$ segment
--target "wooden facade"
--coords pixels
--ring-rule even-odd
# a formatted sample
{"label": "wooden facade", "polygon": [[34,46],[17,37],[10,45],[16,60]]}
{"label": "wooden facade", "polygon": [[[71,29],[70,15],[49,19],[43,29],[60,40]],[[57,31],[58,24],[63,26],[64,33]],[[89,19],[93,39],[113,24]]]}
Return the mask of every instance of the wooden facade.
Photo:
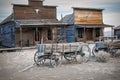
{"label": "wooden facade", "polygon": [[74,13],[73,11],[74,23],[75,24],[79,26],[82,26],[75,29],[78,31],[76,31],[77,41],[85,41],[83,42],[90,41],[98,41],[100,36],[104,36],[103,31],[105,26],[106,27],[112,27],[108,25],[105,25],[103,22],[103,15],[102,13],[103,9],[89,8],[81,8],[73,7]]}
{"label": "wooden facade", "polygon": [[[15,35],[16,45],[17,46],[22,46],[20,47],[27,46],[31,46],[36,45],[42,43],[56,43],[58,42],[57,38],[58,38],[57,32],[59,29],[63,29],[64,27],[64,32],[67,25],[63,23],[63,24],[56,19],[56,6],[44,6],[43,4],[43,0],[29,0],[29,4],[27,5],[23,5],[15,4],[13,5],[14,15],[14,19],[18,22],[20,23],[20,27],[17,31]],[[64,37],[64,41],[65,43],[65,39]]]}
{"label": "wooden facade", "polygon": [[[20,27],[21,28],[17,30],[15,35],[16,45],[17,46],[23,46],[21,47],[26,46],[31,46],[36,45],[42,43],[57,43],[58,41],[59,34],[57,34],[58,30],[62,28],[66,28],[65,24],[64,26],[63,24],[61,28],[61,25],[53,25],[55,26],[51,25],[46,25],[38,26],[40,25],[36,26],[32,25],[28,25],[26,26],[24,25]],[[66,41],[64,36],[64,43]]]}
{"label": "wooden facade", "polygon": [[[6,27],[10,25],[6,25],[8,24],[11,20],[12,21],[19,24],[19,28],[18,26],[17,28],[13,26],[11,26],[15,28],[14,39],[15,41],[10,45],[15,44],[15,47],[19,47],[32,46],[42,43],[55,43],[59,42],[60,35],[59,31],[62,30],[63,30],[64,34],[60,36],[62,36],[65,38],[61,41],[66,42],[65,36],[65,32],[66,28],[69,24],[65,23],[61,23],[61,22],[57,20],[56,15],[56,6],[51,6],[43,5],[43,0],[28,0],[28,5],[17,4],[13,4],[13,14],[2,22],[1,25],[5,26],[5,27],[1,27],[4,28]],[[3,34],[4,37],[7,34]],[[3,43],[6,43],[4,40]],[[4,23],[5,23],[7,24],[5,25],[4,25]],[[5,22],[8,22],[8,23],[7,23]],[[16,24],[14,25],[16,26]],[[11,39],[10,37],[9,39]],[[4,38],[5,40],[5,37]],[[11,41],[12,43],[12,40]],[[9,45],[8,46],[9,48]]]}
{"label": "wooden facade", "polygon": [[78,24],[103,24],[102,10],[104,9],[96,9],[82,8],[74,8],[74,20],[75,22],[73,23]]}

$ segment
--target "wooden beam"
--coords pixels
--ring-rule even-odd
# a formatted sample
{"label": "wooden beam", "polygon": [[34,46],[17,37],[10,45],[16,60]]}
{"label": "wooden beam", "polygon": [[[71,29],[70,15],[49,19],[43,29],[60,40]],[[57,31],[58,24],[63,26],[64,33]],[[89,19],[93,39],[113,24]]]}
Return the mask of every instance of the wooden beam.
{"label": "wooden beam", "polygon": [[64,25],[64,43],[66,43],[66,27]]}
{"label": "wooden beam", "polygon": [[95,37],[96,31],[95,33],[95,28],[93,28],[93,41],[95,41],[96,35]]}
{"label": "wooden beam", "polygon": [[84,27],[84,42],[86,42],[86,27]]}
{"label": "wooden beam", "polygon": [[36,33],[35,34],[37,35],[35,36],[37,41],[38,41],[38,27],[36,27]]}
{"label": "wooden beam", "polygon": [[22,36],[22,27],[20,27],[20,47],[23,47],[22,42],[23,44],[22,39],[23,39]]}

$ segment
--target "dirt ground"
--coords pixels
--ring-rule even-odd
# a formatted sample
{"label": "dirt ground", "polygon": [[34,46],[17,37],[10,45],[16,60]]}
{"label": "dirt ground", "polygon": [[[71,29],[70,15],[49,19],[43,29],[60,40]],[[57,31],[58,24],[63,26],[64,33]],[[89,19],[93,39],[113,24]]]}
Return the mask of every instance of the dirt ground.
{"label": "dirt ground", "polygon": [[0,80],[120,80],[120,58],[110,58],[108,62],[104,63],[97,62],[93,61],[90,61],[86,63],[77,64],[75,63],[68,63],[67,61],[63,60],[63,64],[62,65],[55,68],[53,68],[49,67],[49,63],[45,63],[47,64],[43,66],[38,66],[34,65],[34,61],[33,60],[34,54],[36,51],[36,49],[33,49],[29,50],[25,50],[13,52],[6,52],[0,53]]}

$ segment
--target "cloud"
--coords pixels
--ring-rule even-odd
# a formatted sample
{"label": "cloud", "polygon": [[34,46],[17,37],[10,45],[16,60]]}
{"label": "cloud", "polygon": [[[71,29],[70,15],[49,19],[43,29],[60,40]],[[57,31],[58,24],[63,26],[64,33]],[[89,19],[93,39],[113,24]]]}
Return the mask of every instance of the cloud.
{"label": "cloud", "polygon": [[120,12],[116,13],[112,12],[114,13],[104,13],[103,18],[103,20],[105,24],[109,24],[117,26],[120,25]]}

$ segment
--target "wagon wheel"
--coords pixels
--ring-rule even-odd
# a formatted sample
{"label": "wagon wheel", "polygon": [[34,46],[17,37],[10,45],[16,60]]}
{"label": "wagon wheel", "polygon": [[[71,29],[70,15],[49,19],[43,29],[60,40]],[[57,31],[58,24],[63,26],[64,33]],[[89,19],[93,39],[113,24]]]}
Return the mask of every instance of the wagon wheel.
{"label": "wagon wheel", "polygon": [[80,64],[83,62],[83,58],[80,53],[81,52],[77,52],[76,58],[76,62]]}
{"label": "wagon wheel", "polygon": [[71,62],[72,61],[76,61],[76,53],[74,52],[72,53],[70,53],[64,54],[64,58],[69,61]]}
{"label": "wagon wheel", "polygon": [[45,62],[45,60],[43,54],[41,57],[40,54],[38,51],[34,54],[34,62],[38,65],[46,63]]}
{"label": "wagon wheel", "polygon": [[79,54],[83,57],[81,57],[83,62],[88,62],[90,58],[91,54],[91,51],[88,45],[82,45],[81,50],[81,54]]}
{"label": "wagon wheel", "polygon": [[60,65],[61,64],[62,56],[61,57],[60,53],[54,53],[56,54],[52,54],[50,60],[50,64],[52,67],[56,67]]}
{"label": "wagon wheel", "polygon": [[99,51],[95,46],[94,46],[92,50],[92,55],[95,56],[96,56],[97,53],[98,55]]}

